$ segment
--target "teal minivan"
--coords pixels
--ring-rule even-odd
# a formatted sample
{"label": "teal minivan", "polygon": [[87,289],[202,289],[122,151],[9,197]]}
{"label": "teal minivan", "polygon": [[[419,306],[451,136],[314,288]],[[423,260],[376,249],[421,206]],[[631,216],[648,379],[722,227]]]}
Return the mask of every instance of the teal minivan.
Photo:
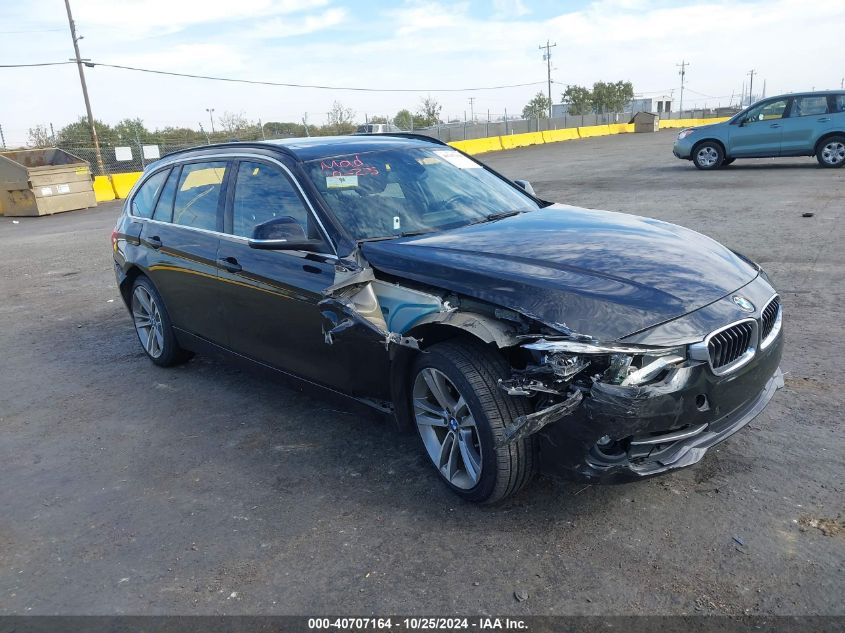
{"label": "teal minivan", "polygon": [[707,170],[716,169],[732,163],[736,158],[815,156],[822,167],[836,168],[845,166],[845,91],[825,91],[782,95],[761,100],[724,122],[681,130],[672,150],[676,157],[692,161],[697,168]]}

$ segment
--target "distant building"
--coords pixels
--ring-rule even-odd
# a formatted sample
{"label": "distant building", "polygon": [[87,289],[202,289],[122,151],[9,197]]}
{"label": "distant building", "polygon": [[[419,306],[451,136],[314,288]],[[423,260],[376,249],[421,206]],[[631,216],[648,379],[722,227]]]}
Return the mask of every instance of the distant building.
{"label": "distant building", "polygon": [[635,98],[626,106],[625,111],[634,114],[638,112],[648,112],[658,114],[671,113],[673,106],[673,97],[664,95],[663,96]]}

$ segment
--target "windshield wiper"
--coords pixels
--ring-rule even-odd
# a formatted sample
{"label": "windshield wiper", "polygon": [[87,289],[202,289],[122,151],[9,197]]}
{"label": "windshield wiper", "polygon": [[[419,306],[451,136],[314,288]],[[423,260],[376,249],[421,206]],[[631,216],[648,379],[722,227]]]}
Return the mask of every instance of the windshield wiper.
{"label": "windshield wiper", "polygon": [[493,222],[498,220],[516,215],[523,213],[523,211],[519,210],[508,210],[510,211],[505,211],[488,214],[484,218],[470,222],[468,225],[473,225],[482,223]]}

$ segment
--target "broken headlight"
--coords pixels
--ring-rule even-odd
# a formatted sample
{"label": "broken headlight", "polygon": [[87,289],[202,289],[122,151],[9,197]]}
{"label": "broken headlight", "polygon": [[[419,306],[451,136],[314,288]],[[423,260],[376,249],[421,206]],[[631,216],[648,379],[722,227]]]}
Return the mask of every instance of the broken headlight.
{"label": "broken headlight", "polygon": [[633,386],[645,384],[657,379],[667,370],[686,360],[686,347],[654,348],[634,345],[614,344],[605,345],[592,342],[569,340],[551,340],[541,339],[522,345],[525,349],[542,353],[542,364],[549,366],[559,378],[570,378],[584,369],[592,365],[603,367],[602,375],[604,382],[626,386]]}

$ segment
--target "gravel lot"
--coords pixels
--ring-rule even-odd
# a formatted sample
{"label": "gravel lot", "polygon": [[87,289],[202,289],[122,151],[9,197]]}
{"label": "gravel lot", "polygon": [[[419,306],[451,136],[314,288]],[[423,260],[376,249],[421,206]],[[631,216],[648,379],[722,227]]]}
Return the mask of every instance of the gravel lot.
{"label": "gravel lot", "polygon": [[[43,218],[0,219],[0,613],[103,614],[335,613],[522,614],[845,614],[845,439],[842,432],[845,289],[845,170],[822,170],[810,159],[743,161],[707,174],[671,156],[672,132],[591,139],[488,155],[482,158],[510,177],[530,179],[540,196],[572,204],[626,211],[679,223],[707,234],[761,262],[783,295],[788,340],[783,363],[787,385],[758,419],[691,469],[636,484],[597,488],[542,478],[527,492],[496,508],[479,508],[457,501],[439,482],[413,436],[398,435],[388,424],[201,357],[173,370],[158,369],[145,359],[115,287],[108,239],[119,205]],[[528,600],[516,602],[514,591],[527,591]]]}

